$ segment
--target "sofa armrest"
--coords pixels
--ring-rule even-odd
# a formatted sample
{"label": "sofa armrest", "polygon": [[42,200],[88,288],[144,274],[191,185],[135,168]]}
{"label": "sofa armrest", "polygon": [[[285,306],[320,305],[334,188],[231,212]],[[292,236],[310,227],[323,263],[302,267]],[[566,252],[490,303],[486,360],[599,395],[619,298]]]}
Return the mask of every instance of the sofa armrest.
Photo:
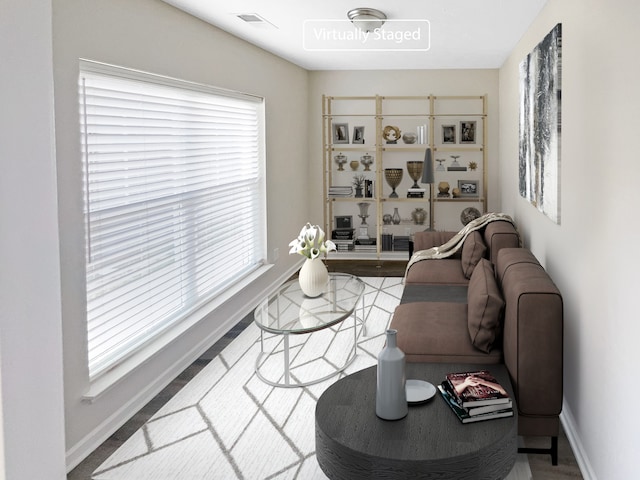
{"label": "sofa armrest", "polygon": [[[502,289],[506,305],[504,316],[503,343],[504,360],[512,379],[519,409],[523,415],[556,420],[562,409],[563,383],[563,301],[559,290],[531,252],[522,248],[502,248],[498,254],[496,269],[499,284]],[[557,431],[541,431],[540,426],[545,422],[537,422],[535,431],[521,432],[522,435],[557,435]],[[557,430],[557,421],[547,423],[549,429]]]}
{"label": "sofa armrest", "polygon": [[489,251],[489,260],[495,265],[497,260],[498,252],[503,248],[516,248],[521,246],[520,235],[512,223],[505,221],[495,221],[488,224],[485,228],[483,234],[484,239]]}

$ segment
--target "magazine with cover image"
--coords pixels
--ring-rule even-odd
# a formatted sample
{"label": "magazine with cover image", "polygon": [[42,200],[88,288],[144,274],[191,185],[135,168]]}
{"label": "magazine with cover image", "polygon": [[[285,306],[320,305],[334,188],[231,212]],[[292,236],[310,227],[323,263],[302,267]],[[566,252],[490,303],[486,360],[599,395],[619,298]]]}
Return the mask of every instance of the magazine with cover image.
{"label": "magazine with cover image", "polygon": [[513,416],[513,410],[505,405],[505,409],[492,412],[474,415],[470,415],[469,411],[465,408],[461,407],[451,393],[442,385],[438,385],[438,389],[442,397],[462,423],[469,423]]}
{"label": "magazine with cover image", "polygon": [[510,403],[510,397],[504,388],[489,371],[485,370],[470,372],[450,373],[446,375],[446,384],[452,396],[457,399],[460,406],[467,408],[479,407],[487,405],[502,404]]}

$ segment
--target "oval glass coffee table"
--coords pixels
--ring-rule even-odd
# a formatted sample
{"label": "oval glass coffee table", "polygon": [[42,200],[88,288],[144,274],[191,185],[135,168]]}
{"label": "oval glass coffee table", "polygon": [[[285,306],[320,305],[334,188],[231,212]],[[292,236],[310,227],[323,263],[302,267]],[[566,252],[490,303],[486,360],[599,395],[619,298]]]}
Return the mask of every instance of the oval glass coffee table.
{"label": "oval glass coffee table", "polygon": [[[356,276],[340,273],[330,273],[326,291],[319,297],[309,298],[301,291],[297,279],[283,284],[278,290],[263,301],[254,311],[254,321],[261,331],[261,350],[256,361],[255,368],[256,375],[267,384],[280,387],[299,387],[318,383],[334,376],[346,368],[356,357],[358,317],[355,312],[359,304],[361,309],[360,319],[364,319],[364,306],[361,301],[365,286],[364,282]],[[327,332],[328,349],[338,350],[334,359],[324,359],[325,351],[315,342],[307,343],[313,333],[319,332],[333,327],[337,332]],[[341,337],[348,336],[349,345],[345,352],[341,342],[334,342],[334,334],[339,332],[344,321],[351,317],[353,321],[352,332],[342,331]],[[309,336],[292,346],[290,336]],[[296,375],[296,370],[303,372],[312,371],[311,377],[303,374]]]}
{"label": "oval glass coffee table", "polygon": [[[414,479],[496,480],[505,478],[513,468],[517,453],[517,405],[513,402],[514,416],[466,424],[462,424],[437,392],[435,397],[427,403],[409,407],[409,414],[401,420],[387,421],[377,417],[375,411],[376,372],[377,366],[373,366],[342,378],[326,389],[316,404],[316,455],[320,467],[331,480],[352,480],[378,478],[403,480]],[[436,386],[442,381],[447,373],[488,369],[514,398],[508,374],[503,365],[438,364],[434,363],[407,363],[407,378],[425,380]]]}

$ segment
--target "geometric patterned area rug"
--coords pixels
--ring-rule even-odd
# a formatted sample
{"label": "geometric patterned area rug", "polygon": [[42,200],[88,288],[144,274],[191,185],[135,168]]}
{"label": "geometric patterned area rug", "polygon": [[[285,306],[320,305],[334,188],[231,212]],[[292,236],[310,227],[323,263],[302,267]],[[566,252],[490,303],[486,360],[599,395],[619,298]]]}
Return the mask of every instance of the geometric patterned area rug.
{"label": "geometric patterned area rug", "polygon": [[[340,378],[375,364],[385,341],[385,333],[395,307],[399,304],[403,288],[401,277],[365,277],[364,308],[362,323],[346,320],[336,327],[307,335],[292,335],[290,341],[291,375],[303,381],[308,377],[322,378],[327,365],[342,365],[352,346],[355,327],[358,340],[356,358],[343,372],[323,382],[305,387],[287,388],[269,386],[255,375],[256,360],[262,349],[275,352],[275,359],[281,348],[282,336],[263,336],[261,341],[260,330],[252,323],[98,468],[93,474],[92,480],[249,480],[270,479],[327,480],[315,458],[315,403],[325,389]],[[515,467],[507,478],[511,480],[529,480],[531,475],[526,455],[519,454]],[[274,379],[278,381],[278,365],[273,364]],[[269,364],[261,367],[262,373]]]}

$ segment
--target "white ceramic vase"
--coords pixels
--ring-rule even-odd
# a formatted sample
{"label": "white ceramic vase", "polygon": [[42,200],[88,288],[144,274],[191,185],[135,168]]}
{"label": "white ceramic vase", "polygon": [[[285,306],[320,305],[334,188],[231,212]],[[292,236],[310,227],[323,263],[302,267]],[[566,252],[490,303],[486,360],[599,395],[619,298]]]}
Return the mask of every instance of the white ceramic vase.
{"label": "white ceramic vase", "polygon": [[390,329],[386,331],[386,346],[378,356],[376,399],[376,415],[381,418],[387,420],[398,420],[405,417],[408,413],[408,407],[406,393],[405,356],[401,349],[397,347],[396,338],[397,330]]}
{"label": "white ceramic vase", "polygon": [[326,291],[329,278],[328,271],[321,258],[318,257],[314,259],[307,259],[300,270],[298,277],[299,284],[302,291],[307,297],[317,297]]}

